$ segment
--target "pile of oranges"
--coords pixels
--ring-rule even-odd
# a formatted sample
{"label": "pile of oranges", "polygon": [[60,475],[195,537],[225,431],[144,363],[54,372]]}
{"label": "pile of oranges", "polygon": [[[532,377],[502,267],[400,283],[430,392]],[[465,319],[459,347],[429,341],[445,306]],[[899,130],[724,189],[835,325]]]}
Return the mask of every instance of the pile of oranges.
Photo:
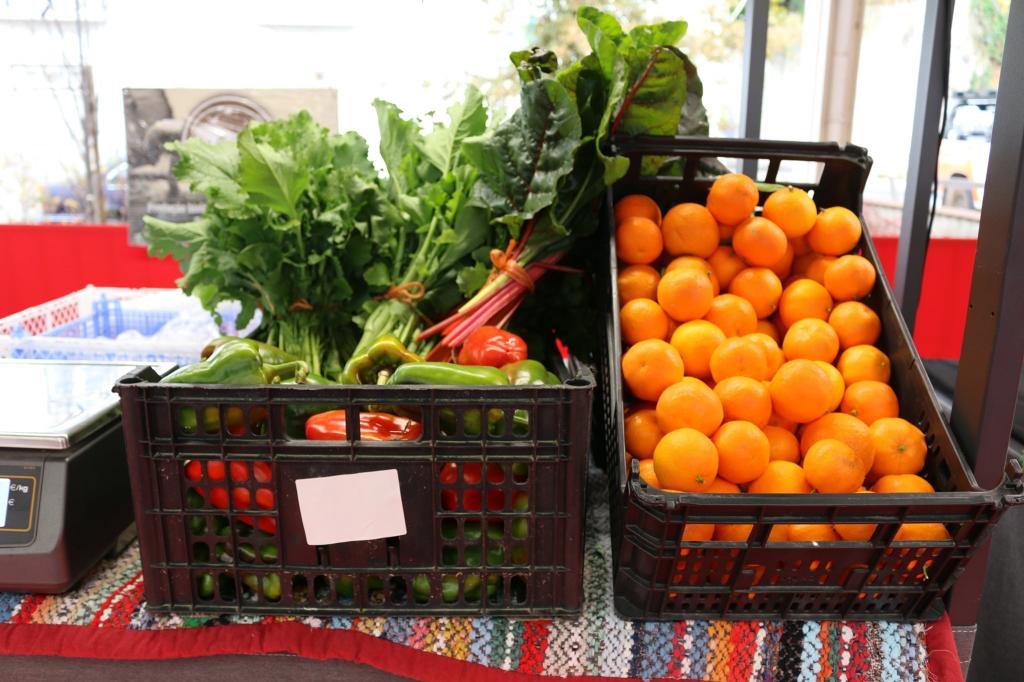
{"label": "pile of oranges", "polygon": [[[663,214],[655,201],[643,195],[624,196],[615,205],[621,328],[626,350],[622,358],[623,379],[635,402],[629,406],[625,422],[626,457],[639,459],[640,476],[649,484],[667,491],[725,493],[927,493],[935,490],[920,474],[927,452],[924,433],[900,416],[898,398],[890,385],[890,359],[876,346],[882,330],[879,316],[861,301],[874,287],[877,274],[870,260],[854,253],[861,236],[861,222],[845,207],[819,208],[804,190],[787,186],[771,194],[755,217],[760,192],[751,178],[734,172],[715,179],[705,204],[680,203]],[[868,541],[876,530],[873,524],[797,524],[773,526],[768,541]],[[742,524],[688,524],[683,531],[683,541],[746,541],[753,526]],[[903,524],[896,540],[941,540],[950,537],[942,523]]]}

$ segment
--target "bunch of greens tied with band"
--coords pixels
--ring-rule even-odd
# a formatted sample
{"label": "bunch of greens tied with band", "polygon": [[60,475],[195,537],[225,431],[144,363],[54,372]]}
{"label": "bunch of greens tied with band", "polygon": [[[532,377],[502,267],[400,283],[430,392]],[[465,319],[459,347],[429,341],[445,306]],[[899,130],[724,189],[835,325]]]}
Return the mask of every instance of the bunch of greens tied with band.
{"label": "bunch of greens tied with band", "polygon": [[[258,337],[307,362],[312,373],[338,379],[348,359],[362,355],[381,337],[392,335],[410,351],[429,359],[449,358],[474,330],[486,324],[504,325],[545,270],[553,268],[570,246],[597,226],[597,201],[605,187],[625,175],[629,160],[607,155],[607,143],[612,134],[708,134],[701,85],[691,61],[675,47],[687,29],[684,21],[667,22],[624,31],[611,15],[585,6],[577,18],[593,52],[577,62],[560,66],[554,53],[536,48],[511,54],[521,81],[520,107],[505,120],[489,122],[484,97],[472,86],[447,112],[446,120],[426,127],[388,102],[376,100],[384,177],[373,168],[365,141],[353,132],[333,136],[303,112],[285,120],[250,125],[234,140],[213,144],[194,139],[170,144],[181,156],[174,173],[208,200],[201,219],[181,225],[146,217],[146,235],[153,255],[176,257],[185,273],[179,284],[212,311],[222,301],[239,300],[243,307],[237,325],[244,326],[257,308],[264,314]],[[651,170],[672,160],[651,159]]]}

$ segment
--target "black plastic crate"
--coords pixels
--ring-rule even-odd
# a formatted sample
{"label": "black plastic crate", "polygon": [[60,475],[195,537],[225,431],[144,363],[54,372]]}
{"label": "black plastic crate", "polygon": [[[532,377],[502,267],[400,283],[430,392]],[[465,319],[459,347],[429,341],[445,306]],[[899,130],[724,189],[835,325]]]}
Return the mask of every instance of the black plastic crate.
{"label": "black plastic crate", "polygon": [[[820,208],[841,205],[861,214],[863,188],[872,162],[865,149],[850,145],[697,138],[616,138],[614,152],[631,158],[630,173],[609,190],[603,218],[608,239],[608,276],[602,283],[611,303],[604,339],[608,347],[599,369],[601,389],[595,428],[596,451],[602,448],[610,480],[615,606],[623,617],[665,620],[690,619],[829,619],[919,621],[938,618],[944,609],[943,598],[1019,488],[1020,469],[1016,462],[1004,487],[990,491],[981,490],[944,421],[924,368],[898,310],[866,228],[857,251],[873,263],[880,276],[865,303],[879,314],[884,328],[878,346],[891,358],[891,383],[900,399],[901,415],[924,431],[929,451],[924,475],[938,491],[931,495],[869,495],[698,494],[661,492],[640,480],[636,461],[628,471],[625,465],[623,431],[624,412],[617,276],[612,207],[616,198],[637,192],[653,197],[664,210],[685,200],[703,203],[714,176],[701,174],[707,160],[718,158],[767,161],[766,173],[755,180],[775,184],[781,168],[800,162],[817,164],[817,182],[789,182],[810,192]],[[839,522],[878,524],[870,542],[802,543],[765,543],[773,524]],[[747,542],[681,542],[685,524],[732,523],[754,524]],[[893,538],[903,522],[936,522],[945,524],[952,540],[929,542],[893,542]],[[680,176],[640,176],[641,158],[678,159],[683,168]]]}
{"label": "black plastic crate", "polygon": [[[594,377],[585,367],[561,385],[500,387],[408,386],[203,386],[159,384],[150,369],[140,370],[118,381],[148,609],[180,613],[293,614],[502,614],[534,617],[577,614],[581,606],[586,471]],[[321,546],[306,544],[294,480],[383,469],[398,470],[407,529],[405,536]],[[358,434],[359,411],[382,405],[395,406],[422,423],[422,435],[415,441],[364,441]],[[306,415],[329,409],[346,410],[349,441],[310,441],[301,434]]]}

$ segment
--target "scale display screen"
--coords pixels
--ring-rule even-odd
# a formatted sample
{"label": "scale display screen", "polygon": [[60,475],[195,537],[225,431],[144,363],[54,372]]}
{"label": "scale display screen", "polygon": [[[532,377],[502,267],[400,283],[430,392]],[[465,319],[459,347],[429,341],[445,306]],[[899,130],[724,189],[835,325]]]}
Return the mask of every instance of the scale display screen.
{"label": "scale display screen", "polygon": [[37,498],[41,476],[41,467],[29,465],[6,465],[0,460],[0,547],[24,545],[32,541],[35,534]]}

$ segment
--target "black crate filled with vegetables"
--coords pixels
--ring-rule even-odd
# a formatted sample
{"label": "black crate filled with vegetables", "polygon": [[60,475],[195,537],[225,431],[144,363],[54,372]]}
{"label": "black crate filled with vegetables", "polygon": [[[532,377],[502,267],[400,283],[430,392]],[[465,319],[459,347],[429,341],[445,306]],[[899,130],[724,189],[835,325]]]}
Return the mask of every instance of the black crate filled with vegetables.
{"label": "black crate filled with vegetables", "polygon": [[[170,145],[180,156],[175,175],[208,199],[203,217],[185,225],[146,218],[151,254],[177,258],[184,274],[178,284],[212,310],[224,300],[241,302],[240,327],[259,309],[263,322],[252,339],[216,339],[203,352],[204,360],[157,383],[144,371],[119,382],[149,609],[180,612],[307,613],[357,612],[571,614],[580,611],[585,485],[594,379],[586,364],[596,357],[591,315],[598,305],[589,266],[601,195],[628,170],[629,160],[601,152],[611,132],[708,134],[699,81],[692,63],[676,47],[687,25],[676,21],[624,31],[609,14],[583,7],[577,19],[594,52],[561,66],[553,52],[537,48],[511,54],[521,86],[519,107],[504,120],[490,116],[482,93],[470,86],[461,100],[430,123],[409,118],[387,101],[376,100],[384,174],[375,169],[365,142],[357,133],[331,134],[305,114],[249,126],[234,140],[212,144],[193,139]],[[309,511],[353,502],[344,494],[323,497],[324,485],[353,485],[353,475],[376,481],[366,509],[398,502],[381,515],[358,508],[326,519]]]}

